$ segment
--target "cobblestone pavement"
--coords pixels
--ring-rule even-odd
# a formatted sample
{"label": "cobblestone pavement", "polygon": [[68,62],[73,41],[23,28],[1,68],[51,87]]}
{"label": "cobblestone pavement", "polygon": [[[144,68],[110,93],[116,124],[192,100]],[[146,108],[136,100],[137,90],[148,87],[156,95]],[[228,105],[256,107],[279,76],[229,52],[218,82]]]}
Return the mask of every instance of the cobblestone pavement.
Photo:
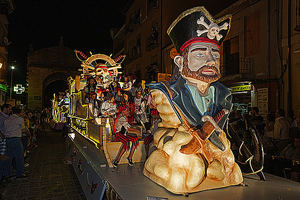
{"label": "cobblestone pavement", "polygon": [[30,166],[24,169],[28,176],[28,178],[21,180],[13,180],[0,189],[2,196],[0,199],[9,200],[66,200],[64,199],[73,200],[84,200],[86,199],[73,169],[71,165],[67,165],[63,163],[65,148],[64,143],[64,139],[61,132],[49,131],[44,131],[38,139],[38,147],[34,149],[28,160]]}

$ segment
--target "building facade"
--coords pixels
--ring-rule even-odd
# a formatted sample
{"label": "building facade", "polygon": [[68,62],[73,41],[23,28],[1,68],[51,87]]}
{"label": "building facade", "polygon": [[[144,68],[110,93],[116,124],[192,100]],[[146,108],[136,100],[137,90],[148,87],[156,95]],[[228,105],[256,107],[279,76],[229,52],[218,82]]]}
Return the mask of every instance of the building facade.
{"label": "building facade", "polygon": [[300,47],[300,37],[299,35],[300,27],[299,0],[278,0],[274,1],[268,0],[240,0],[217,14],[218,17],[228,13],[233,14],[232,21],[232,28],[226,40],[223,44],[223,49],[224,82],[251,81],[254,86],[255,99],[253,104],[263,110],[263,114],[276,112],[277,108],[283,108],[289,116],[296,110],[300,109],[300,89],[298,76],[300,71],[299,67],[300,60],[298,55]]}
{"label": "building facade", "polygon": [[121,29],[113,36],[113,49],[114,55],[124,54],[127,56],[124,62],[124,72],[128,75],[134,75],[138,78],[146,80],[146,81],[157,80],[157,72],[167,73],[171,73],[173,63],[170,57],[170,51],[172,48],[171,41],[166,33],[169,25],[177,16],[181,12],[193,6],[197,6],[197,2],[189,0],[188,1],[154,0],[149,0],[141,1],[135,0],[130,2],[124,12],[126,17],[125,23]]}
{"label": "building facade", "polygon": [[8,57],[7,47],[10,43],[8,39],[8,24],[9,24],[7,16],[14,11],[14,5],[12,0],[0,0],[0,105],[4,104],[6,100],[6,95],[8,90],[7,77],[8,68],[7,63],[7,55]]}
{"label": "building facade", "polygon": [[179,14],[189,8],[196,6],[204,6],[216,19],[227,14],[232,14],[232,23],[230,32],[221,47],[221,62],[223,77],[220,81],[232,89],[239,95],[234,95],[237,104],[259,107],[261,114],[275,113],[278,108],[282,108],[288,112],[295,111],[300,108],[300,86],[298,77],[300,69],[299,65],[300,39],[299,33],[300,29],[300,0],[244,0],[223,2],[215,1],[200,3],[196,1],[162,0],[153,0],[139,1],[135,0],[130,2],[125,11],[126,21],[123,27],[113,36],[114,46],[114,55],[126,54],[125,69],[126,74],[133,74],[147,81],[157,80],[156,72],[172,73],[173,61],[170,56],[170,52],[173,46],[166,32],[168,27]]}
{"label": "building facade", "polygon": [[281,65],[283,81],[282,87],[283,93],[282,97],[283,107],[288,111],[295,111],[300,110],[300,78],[299,80],[300,72],[300,0],[287,0],[285,1],[279,1],[278,3],[280,8],[279,13],[281,17],[279,18],[281,26],[280,32],[281,44],[280,48],[281,52],[280,56],[282,59]]}
{"label": "building facade", "polygon": [[27,62],[27,84],[28,82],[27,90],[28,94],[27,99],[28,109],[40,109],[49,105],[52,97],[52,93],[58,90],[64,92],[68,87],[67,79],[70,75],[73,77],[79,73],[77,69],[80,67],[80,63],[76,57],[73,50],[64,46],[62,41],[59,46],[50,47],[34,51],[33,50],[28,53]]}

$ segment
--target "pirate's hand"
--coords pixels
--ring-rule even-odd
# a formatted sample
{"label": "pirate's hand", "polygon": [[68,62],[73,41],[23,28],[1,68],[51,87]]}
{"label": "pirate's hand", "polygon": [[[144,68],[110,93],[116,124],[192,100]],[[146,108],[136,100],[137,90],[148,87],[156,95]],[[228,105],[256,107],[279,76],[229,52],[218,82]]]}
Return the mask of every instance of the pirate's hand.
{"label": "pirate's hand", "polygon": [[193,154],[199,151],[199,150],[202,146],[197,140],[194,136],[191,141],[188,144],[181,146],[180,152],[184,154],[191,155],[189,154]]}
{"label": "pirate's hand", "polygon": [[205,122],[201,129],[202,134],[201,135],[200,137],[204,140],[208,138],[213,132],[215,129],[215,128],[211,122],[210,121],[206,121],[208,122]]}
{"label": "pirate's hand", "polygon": [[203,132],[195,127],[194,128],[190,128],[188,132],[194,137],[192,139],[188,144],[181,146],[180,152],[184,154],[193,154],[198,152],[202,147],[203,140],[202,139]]}

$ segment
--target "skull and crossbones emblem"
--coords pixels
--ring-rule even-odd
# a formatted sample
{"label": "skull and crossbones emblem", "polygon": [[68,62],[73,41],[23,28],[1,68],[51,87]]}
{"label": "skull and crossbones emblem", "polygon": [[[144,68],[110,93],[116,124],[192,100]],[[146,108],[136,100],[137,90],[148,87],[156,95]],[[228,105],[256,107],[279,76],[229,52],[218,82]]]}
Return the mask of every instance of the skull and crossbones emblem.
{"label": "skull and crossbones emblem", "polygon": [[226,22],[221,26],[213,22],[209,25],[204,21],[204,17],[202,16],[197,20],[197,24],[200,25],[202,25],[207,29],[203,30],[197,30],[197,35],[199,38],[202,34],[207,33],[207,37],[210,39],[214,39],[216,38],[218,42],[223,36],[218,33],[222,30],[227,30],[229,24]]}

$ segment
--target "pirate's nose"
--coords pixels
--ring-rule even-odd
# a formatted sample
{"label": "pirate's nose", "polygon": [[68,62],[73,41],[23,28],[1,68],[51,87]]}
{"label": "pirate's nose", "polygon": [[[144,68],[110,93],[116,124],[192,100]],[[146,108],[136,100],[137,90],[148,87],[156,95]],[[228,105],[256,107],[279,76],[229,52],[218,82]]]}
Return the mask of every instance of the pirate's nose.
{"label": "pirate's nose", "polygon": [[216,60],[210,52],[209,51],[207,58],[206,65],[211,66],[215,66],[216,64]]}

